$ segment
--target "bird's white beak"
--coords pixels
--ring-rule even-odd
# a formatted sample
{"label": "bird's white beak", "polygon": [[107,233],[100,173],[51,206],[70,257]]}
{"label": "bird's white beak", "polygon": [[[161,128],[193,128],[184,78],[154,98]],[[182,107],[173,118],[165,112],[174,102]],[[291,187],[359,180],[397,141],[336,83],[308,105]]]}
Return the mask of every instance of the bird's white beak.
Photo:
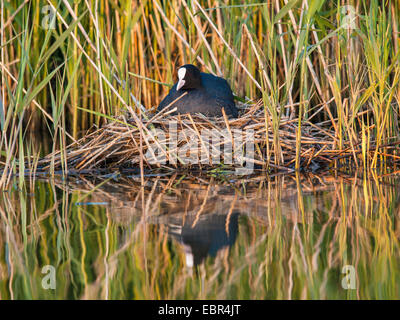
{"label": "bird's white beak", "polygon": [[185,84],[185,80],[181,79],[178,81],[177,87],[177,91],[181,89],[184,85]]}
{"label": "bird's white beak", "polygon": [[186,72],[186,68],[183,67],[178,70],[178,78],[177,91],[181,89],[184,85],[185,84],[185,80],[184,80]]}

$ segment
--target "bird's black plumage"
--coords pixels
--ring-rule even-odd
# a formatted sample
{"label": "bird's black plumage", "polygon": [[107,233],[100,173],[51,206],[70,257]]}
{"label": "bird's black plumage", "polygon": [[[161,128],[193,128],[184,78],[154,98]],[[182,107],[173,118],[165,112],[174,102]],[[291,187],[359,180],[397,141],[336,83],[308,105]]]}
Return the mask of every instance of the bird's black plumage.
{"label": "bird's black plumage", "polygon": [[186,113],[201,113],[207,116],[222,116],[222,108],[224,108],[226,115],[237,119],[238,115],[238,111],[236,107],[231,89],[228,83],[225,79],[206,73],[200,72],[199,69],[192,65],[184,65],[178,69],[186,68],[186,72],[184,72],[184,85],[177,91],[178,83],[175,84],[171,89],[169,93],[162,101],[158,107],[158,111],[162,110],[186,92],[188,93],[168,108],[170,109],[177,108],[177,113],[185,114]]}

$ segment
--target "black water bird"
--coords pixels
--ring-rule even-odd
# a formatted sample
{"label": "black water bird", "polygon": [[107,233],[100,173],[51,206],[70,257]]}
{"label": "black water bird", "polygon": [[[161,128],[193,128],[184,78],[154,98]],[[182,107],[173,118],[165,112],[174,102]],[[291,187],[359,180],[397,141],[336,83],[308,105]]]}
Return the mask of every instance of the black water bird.
{"label": "black water bird", "polygon": [[[190,113],[190,114],[199,113],[212,117],[217,116],[222,116],[222,107],[228,117],[238,118],[238,111],[234,101],[233,93],[228,83],[225,79],[206,73],[201,72],[198,68],[190,64],[182,65],[178,70],[178,81],[171,89],[168,95],[161,102],[156,110],[160,111],[169,105],[169,111],[176,107],[176,112],[181,114]],[[177,98],[186,93],[185,95],[179,99]]]}

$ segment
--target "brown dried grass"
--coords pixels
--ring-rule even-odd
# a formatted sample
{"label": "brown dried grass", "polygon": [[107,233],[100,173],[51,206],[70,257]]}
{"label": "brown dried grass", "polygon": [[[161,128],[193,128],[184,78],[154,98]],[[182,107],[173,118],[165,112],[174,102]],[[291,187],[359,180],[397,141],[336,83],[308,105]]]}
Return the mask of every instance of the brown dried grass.
{"label": "brown dried grass", "polygon": [[[215,168],[223,164],[225,168],[237,168],[242,164],[224,164],[224,153],[220,153],[221,159],[217,166],[212,160],[213,150],[200,134],[204,129],[228,132],[221,144],[235,143],[231,141],[236,129],[242,132],[249,130],[254,130],[254,159],[246,157],[244,147],[247,137],[243,134],[242,146],[236,146],[244,159],[263,169],[278,171],[293,171],[296,155],[296,138],[298,119],[290,119],[286,117],[282,117],[279,123],[279,153],[274,150],[274,136],[271,116],[260,101],[247,108],[239,119],[229,119],[225,116],[211,119],[201,115],[170,115],[175,110],[163,111],[145,120],[143,120],[139,129],[136,121],[123,116],[107,123],[96,129],[92,129],[86,136],[68,146],[64,154],[60,151],[48,155],[39,161],[38,166],[40,171],[52,170],[61,170],[67,163],[67,169],[79,172],[88,171],[96,169],[114,169],[122,167],[139,167],[142,159],[144,168],[149,170],[158,168],[171,170],[196,168],[202,170]],[[337,140],[331,122],[313,123],[303,120],[301,136],[301,167],[306,170],[313,164],[317,164],[316,168],[323,168],[338,160],[350,159],[357,167],[357,159],[362,156],[361,139],[345,144],[341,149],[337,148]],[[197,164],[184,163],[178,156],[181,148],[190,144],[194,136],[198,139],[198,155],[206,151],[208,160]],[[379,146],[385,150],[381,153],[396,162],[400,161],[398,141]],[[159,147],[158,152],[166,159],[165,163],[152,163],[156,158],[156,153],[154,147]],[[178,138],[177,148],[168,148],[171,136],[175,134]],[[157,137],[155,129],[162,130],[165,134],[164,140]],[[176,130],[168,132],[170,122],[176,122]],[[371,146],[368,152],[374,152],[375,148]],[[150,158],[143,155],[150,151]],[[184,129],[192,135],[183,133]]]}

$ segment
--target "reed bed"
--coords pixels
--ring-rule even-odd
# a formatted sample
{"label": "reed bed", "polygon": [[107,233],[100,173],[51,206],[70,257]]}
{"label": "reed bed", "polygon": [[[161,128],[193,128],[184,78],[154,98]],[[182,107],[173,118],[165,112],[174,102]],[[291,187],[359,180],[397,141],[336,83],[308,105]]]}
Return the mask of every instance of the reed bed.
{"label": "reed bed", "polygon": [[[393,142],[400,140],[399,118],[400,78],[399,24],[400,10],[398,1],[380,2],[376,0],[335,1],[277,0],[267,2],[207,0],[139,1],[119,2],[112,0],[71,2],[66,0],[12,1],[0,2],[0,70],[1,74],[0,139],[1,187],[9,182],[12,174],[33,170],[44,149],[35,133],[45,131],[51,138],[50,153],[71,151],[67,146],[82,138],[86,131],[94,125],[100,127],[114,118],[118,119],[128,112],[130,118],[136,118],[134,125],[140,128],[137,119],[146,121],[146,114],[155,108],[174,82],[176,67],[186,63],[195,63],[203,70],[227,78],[238,100],[243,102],[261,99],[265,114],[256,121],[264,121],[266,134],[265,153],[257,158],[266,168],[291,166],[293,149],[292,138],[285,135],[284,125],[291,135],[296,127],[294,168],[299,170],[310,161],[319,161],[330,152],[330,160],[351,155],[357,167],[370,168],[390,164],[399,155],[390,148]],[[310,139],[321,141],[323,137],[331,147],[303,145],[310,137],[310,130],[318,135]],[[60,155],[67,171],[68,154]],[[321,127],[335,138],[329,136],[313,126]],[[82,156],[88,167],[94,165]],[[126,161],[120,149],[121,163]],[[137,152],[129,149],[135,160]]]}

